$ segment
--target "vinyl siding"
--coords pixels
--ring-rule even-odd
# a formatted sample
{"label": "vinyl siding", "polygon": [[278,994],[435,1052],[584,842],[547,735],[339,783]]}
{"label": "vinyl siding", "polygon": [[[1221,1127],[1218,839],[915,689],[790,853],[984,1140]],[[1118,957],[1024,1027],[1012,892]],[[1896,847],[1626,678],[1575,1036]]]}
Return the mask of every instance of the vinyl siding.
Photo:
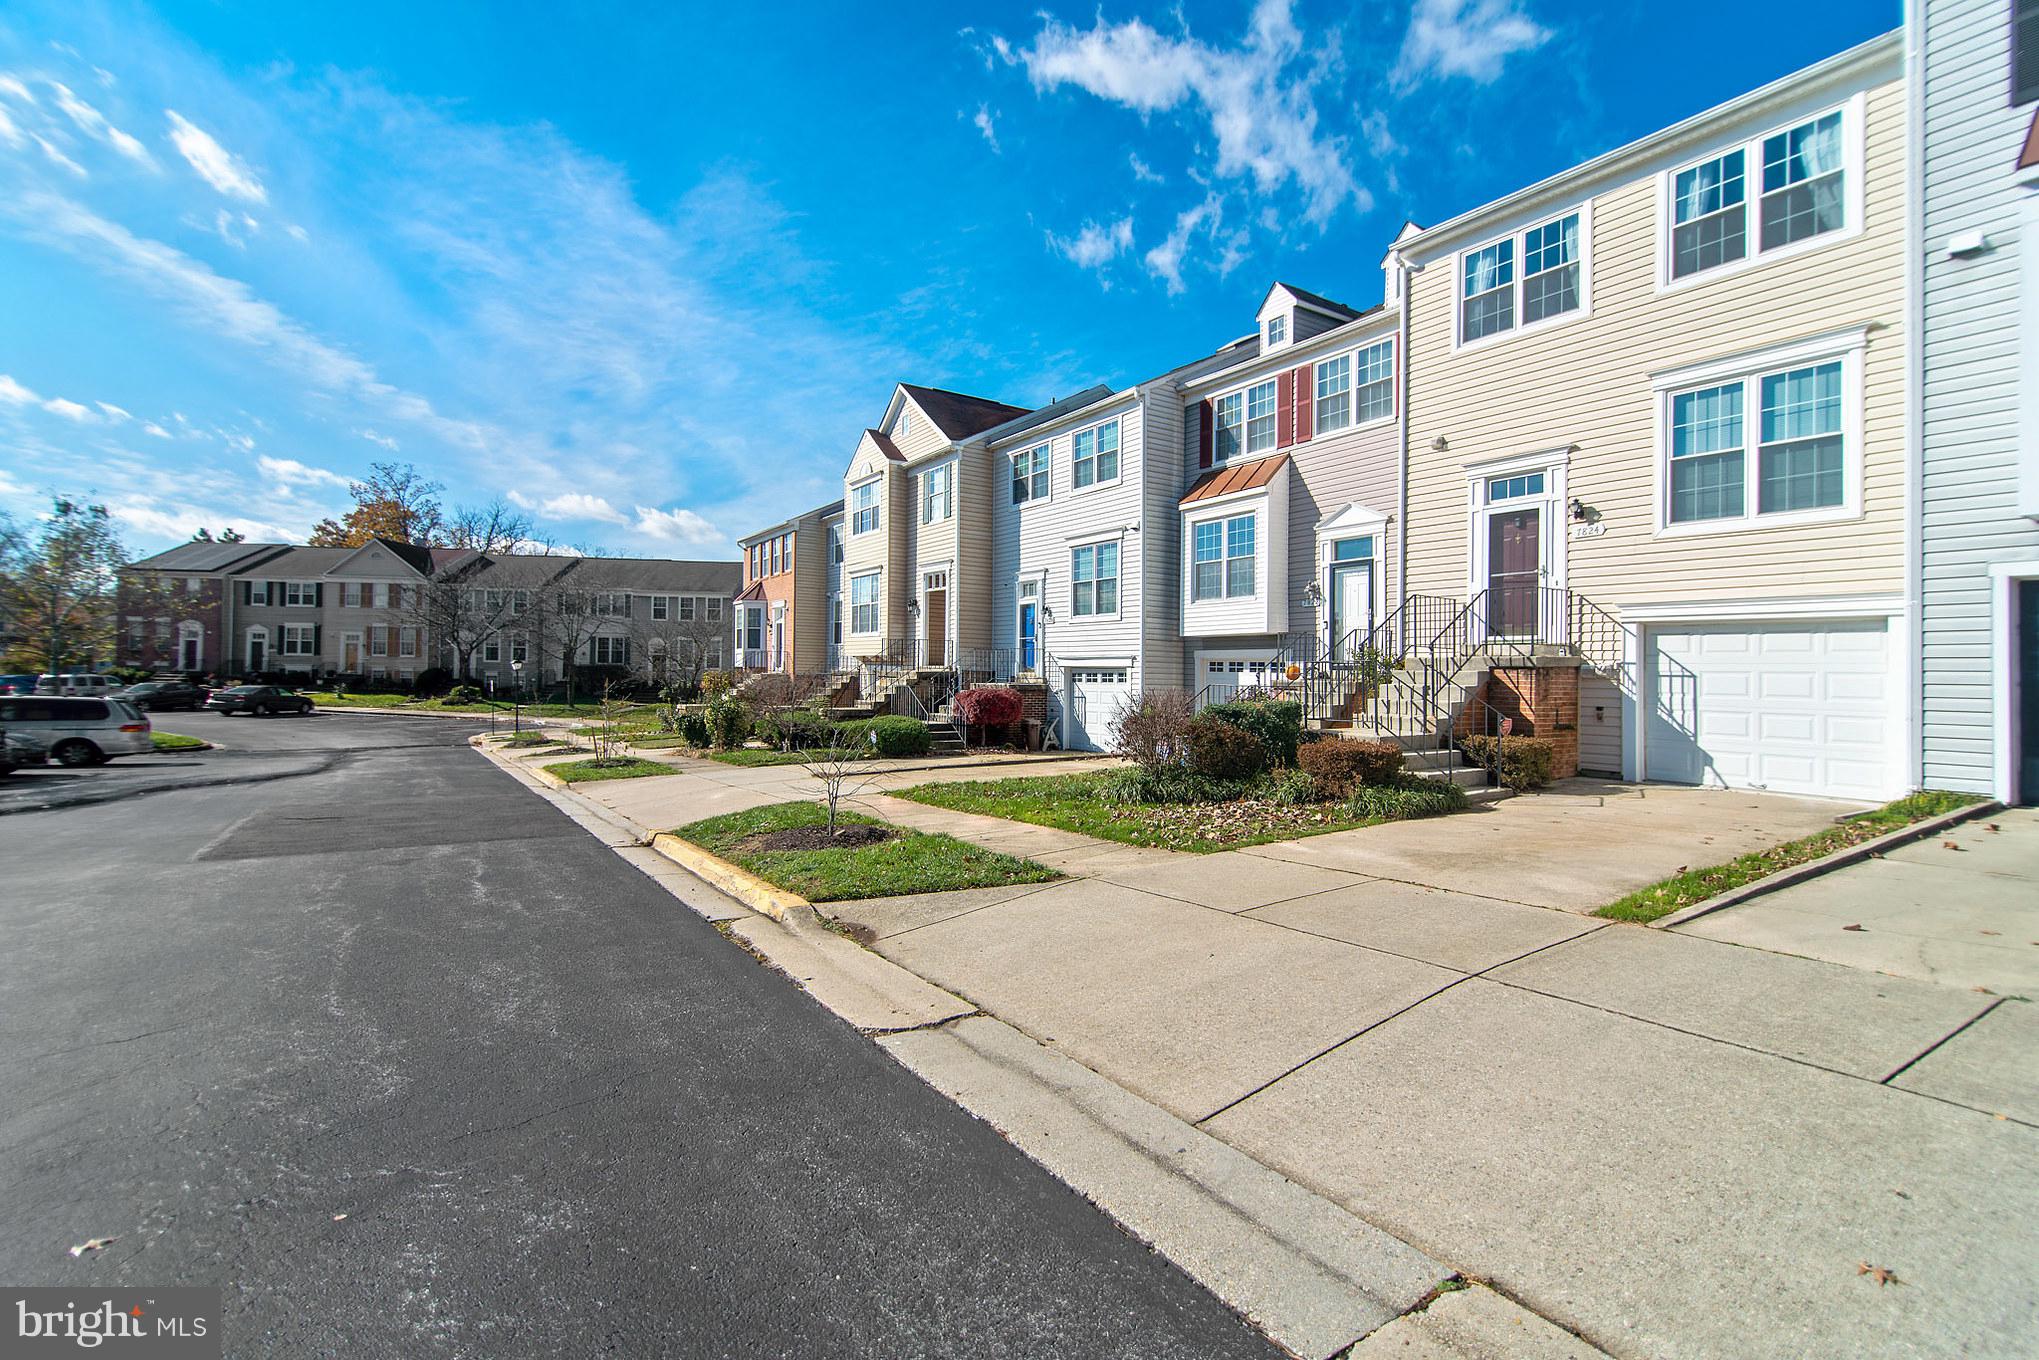
{"label": "vinyl siding", "polygon": [[827,532],[820,517],[809,515],[798,520],[795,527],[795,558],[789,623],[793,670],[797,673],[820,673],[827,670],[828,632],[827,585],[829,566],[827,559]]}
{"label": "vinyl siding", "polygon": [[955,467],[960,460],[954,456],[931,458],[914,465],[906,474],[910,545],[905,599],[914,602],[922,601],[924,576],[931,571],[947,571],[949,580],[946,618],[930,618],[924,608],[906,631],[925,639],[956,637],[955,612],[962,584],[957,552],[959,513],[956,504],[960,496],[960,467],[952,476],[950,488],[951,513],[931,523],[921,523],[927,473],[945,464]]}
{"label": "vinyl siding", "polygon": [[1183,689],[1187,680],[1179,634],[1180,552],[1181,538],[1177,502],[1182,484],[1183,415],[1180,395],[1173,389],[1143,392],[1139,423],[1143,432],[1141,522],[1144,528],[1138,545],[1142,596],[1147,605],[1140,613],[1141,686],[1148,690]]}
{"label": "vinyl siding", "polygon": [[[1411,289],[1409,590],[1460,597],[1469,589],[1468,463],[1569,445],[1569,493],[1600,514],[1604,536],[1561,544],[1573,589],[1616,611],[1626,602],[1900,592],[1904,583],[1904,95],[1894,56],[1869,80],[1864,123],[1863,230],[1854,236],[1661,293],[1657,289],[1658,173],[1845,100],[1846,88],[1813,90],[1731,126],[1591,196],[1589,316],[1453,352],[1456,249],[1548,217],[1549,210],[1481,229],[1426,253],[1419,241]],[[1656,536],[1657,404],[1651,374],[1848,328],[1870,327],[1863,364],[1862,518],[1664,539]]]}
{"label": "vinyl siding", "polygon": [[[905,472],[869,444],[855,456],[845,477],[845,561],[843,571],[846,621],[844,647],[852,655],[872,655],[883,641],[903,636],[905,619],[902,583],[911,531],[910,521],[901,521],[906,509]],[[849,580],[873,569],[882,571],[878,631],[860,634],[849,632],[848,615]],[[875,474],[878,480],[879,527],[876,531],[859,534],[846,532],[855,515],[854,488]]]}
{"label": "vinyl siding", "polygon": [[[2013,185],[2011,174],[2034,107],[2009,108],[2009,15],[2005,0],[1928,0],[1924,7],[1925,140],[1923,210],[1924,378],[1922,408],[1922,628],[1923,782],[1929,787],[1992,792],[1995,752],[1990,563],[2039,559],[2039,524],[2017,511],[2020,336],[2022,203],[2033,191]],[[1992,248],[1971,259],[1947,259],[1944,246],[1955,233],[1985,231]]]}
{"label": "vinyl siding", "polygon": [[997,580],[993,565],[997,493],[1006,489],[995,473],[1003,460],[981,448],[970,448],[960,456],[957,483],[957,569],[951,580],[959,648],[978,650],[1010,645],[998,639],[995,603]]}

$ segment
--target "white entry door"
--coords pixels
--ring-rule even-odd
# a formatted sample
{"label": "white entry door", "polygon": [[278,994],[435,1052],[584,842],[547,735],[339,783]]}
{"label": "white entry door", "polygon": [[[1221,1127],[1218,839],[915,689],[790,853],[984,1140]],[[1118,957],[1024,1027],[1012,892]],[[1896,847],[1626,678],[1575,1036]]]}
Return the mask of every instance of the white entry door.
{"label": "white entry door", "polygon": [[1131,688],[1127,671],[1123,669],[1083,669],[1070,672],[1067,746],[1071,749],[1109,751],[1115,749],[1119,724],[1130,706]]}
{"label": "white entry door", "polygon": [[1871,800],[1891,796],[1901,726],[1892,707],[1889,630],[1885,620],[1873,619],[1672,625],[1650,629],[1646,664],[1652,690],[1644,775],[1667,781]]}

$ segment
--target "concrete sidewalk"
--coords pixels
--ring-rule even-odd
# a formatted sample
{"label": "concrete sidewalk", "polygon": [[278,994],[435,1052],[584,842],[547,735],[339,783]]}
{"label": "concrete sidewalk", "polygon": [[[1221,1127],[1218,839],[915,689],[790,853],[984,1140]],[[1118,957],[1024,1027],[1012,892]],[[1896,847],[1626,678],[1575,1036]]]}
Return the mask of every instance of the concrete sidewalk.
{"label": "concrete sidewalk", "polygon": [[[1063,863],[1069,881],[833,905],[829,914],[867,927],[877,953],[1458,1271],[1485,1280],[1617,1357],[2026,1355],[2039,1315],[2029,1262],[2039,1258],[2039,1124],[2017,1096],[2029,1008],[2021,1001],[1590,917],[1593,906],[1677,869],[1788,839],[1827,823],[1839,807],[1752,795],[1576,785],[1433,822],[1369,828],[1227,854],[1192,856],[1054,841],[1070,834],[941,812],[942,829]],[[604,804],[665,826],[720,810],[815,794],[803,772],[781,768],[595,785]],[[871,799],[914,825],[936,809]],[[1880,1288],[1860,1265],[1893,1270],[1900,1283]],[[1935,1054],[1973,1055],[1936,1074]]]}

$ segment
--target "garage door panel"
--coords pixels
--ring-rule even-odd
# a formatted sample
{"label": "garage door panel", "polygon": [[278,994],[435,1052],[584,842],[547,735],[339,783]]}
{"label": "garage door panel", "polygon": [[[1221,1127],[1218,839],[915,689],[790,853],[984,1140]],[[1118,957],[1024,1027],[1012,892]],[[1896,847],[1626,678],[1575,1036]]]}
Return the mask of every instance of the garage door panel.
{"label": "garage door panel", "polygon": [[1131,693],[1128,674],[1125,670],[1080,669],[1070,672],[1070,721],[1069,744],[1074,749],[1108,751],[1116,748],[1118,728],[1130,707]]}
{"label": "garage door panel", "polygon": [[1888,792],[1892,730],[1888,680],[1889,629],[1879,620],[1707,624],[1652,630],[1647,654],[1654,692],[1647,737],[1646,774],[1650,778],[1872,799]]}

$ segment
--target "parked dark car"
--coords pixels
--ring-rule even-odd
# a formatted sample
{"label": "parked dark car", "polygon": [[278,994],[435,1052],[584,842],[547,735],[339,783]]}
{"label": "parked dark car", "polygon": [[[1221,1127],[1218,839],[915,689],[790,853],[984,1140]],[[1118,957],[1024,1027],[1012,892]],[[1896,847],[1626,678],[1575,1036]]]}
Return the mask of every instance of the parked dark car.
{"label": "parked dark car", "polygon": [[39,675],[35,674],[0,674],[0,695],[20,694],[31,695],[35,693]]}
{"label": "parked dark car", "polygon": [[0,777],[10,774],[15,770],[26,766],[48,764],[48,750],[38,741],[28,735],[12,732],[0,733]]}
{"label": "parked dark car", "polygon": [[214,692],[205,703],[205,708],[229,715],[238,713],[259,716],[288,713],[309,714],[314,710],[310,699],[287,688],[267,685],[242,685]]}
{"label": "parked dark car", "polygon": [[208,697],[208,691],[198,686],[182,680],[146,681],[129,687],[121,696],[144,710],[186,709],[197,710],[204,706]]}

